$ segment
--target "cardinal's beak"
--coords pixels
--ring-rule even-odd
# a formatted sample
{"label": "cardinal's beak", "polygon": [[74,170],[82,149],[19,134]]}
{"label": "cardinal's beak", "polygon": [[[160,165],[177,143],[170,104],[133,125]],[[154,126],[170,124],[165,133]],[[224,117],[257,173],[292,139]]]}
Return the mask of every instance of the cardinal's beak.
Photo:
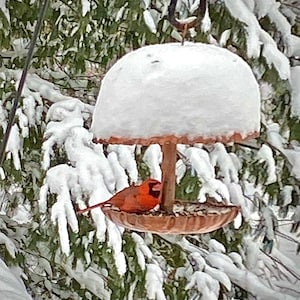
{"label": "cardinal's beak", "polygon": [[156,184],[152,186],[152,190],[155,191],[161,191],[162,187],[162,184],[158,182],[157,184],[156,182]]}

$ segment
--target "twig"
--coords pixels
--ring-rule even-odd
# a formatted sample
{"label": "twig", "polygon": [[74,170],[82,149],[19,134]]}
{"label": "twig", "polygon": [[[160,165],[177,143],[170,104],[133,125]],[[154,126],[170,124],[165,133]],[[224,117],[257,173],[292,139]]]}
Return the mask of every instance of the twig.
{"label": "twig", "polygon": [[285,269],[298,280],[300,280],[300,276],[292,270],[290,269],[285,265],[278,259],[274,257],[263,250],[261,248],[260,251],[272,260],[280,265]]}
{"label": "twig", "polygon": [[294,243],[299,244],[300,242],[295,239],[292,237],[279,231],[275,229],[274,231],[280,236],[283,238],[292,242],[296,242]]}

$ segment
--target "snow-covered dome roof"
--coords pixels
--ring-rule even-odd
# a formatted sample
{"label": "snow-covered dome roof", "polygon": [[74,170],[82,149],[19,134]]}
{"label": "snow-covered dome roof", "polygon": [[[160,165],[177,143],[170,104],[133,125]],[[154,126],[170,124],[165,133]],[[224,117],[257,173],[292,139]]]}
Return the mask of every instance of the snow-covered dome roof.
{"label": "snow-covered dome roof", "polygon": [[171,142],[178,143],[188,143],[220,141],[224,142],[241,140],[258,134],[260,123],[260,98],[258,85],[248,64],[235,54],[225,49],[211,45],[199,43],[187,43],[183,45],[175,43],[146,46],[125,55],[110,69],[104,77],[94,112],[92,126],[92,132],[98,142],[126,144],[143,144]]}

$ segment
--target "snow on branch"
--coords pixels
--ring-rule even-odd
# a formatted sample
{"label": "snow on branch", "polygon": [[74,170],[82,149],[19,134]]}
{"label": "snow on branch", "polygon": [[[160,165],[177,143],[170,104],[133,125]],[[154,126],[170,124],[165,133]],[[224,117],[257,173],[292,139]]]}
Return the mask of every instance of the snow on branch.
{"label": "snow on branch", "polygon": [[9,159],[12,157],[15,169],[18,170],[22,169],[21,168],[21,163],[19,153],[22,153],[22,140],[19,133],[19,129],[17,125],[16,124],[12,126],[12,127],[8,141],[6,148],[7,154],[7,159]]}
{"label": "snow on branch", "polygon": [[52,121],[47,124],[47,128],[44,135],[45,139],[46,139],[42,147],[43,155],[43,159],[42,166],[44,170],[48,169],[50,165],[51,157],[53,154],[53,147],[55,146],[59,147],[62,146],[66,138],[69,133],[70,129],[76,126],[82,126],[83,122],[81,118],[75,118],[69,117],[71,118],[67,118],[62,121],[56,122]]}
{"label": "snow on branch", "polygon": [[68,159],[78,169],[80,169],[79,177],[79,181],[84,188],[90,193],[95,189],[96,189],[99,182],[104,181],[107,190],[111,193],[115,190],[115,185],[116,183],[114,175],[109,162],[105,156],[102,147],[98,147],[92,143],[92,134],[84,128],[80,126],[74,126],[68,130],[67,135],[64,140],[64,145]]}
{"label": "snow on branch", "polygon": [[[225,5],[233,17],[246,24],[245,30],[247,31],[247,54],[249,58],[258,58],[261,52],[261,50],[270,68],[273,64],[282,80],[290,79],[290,66],[288,58],[277,48],[277,44],[269,34],[262,29],[253,11],[246,5],[244,1],[225,0]],[[290,34],[290,26],[287,26],[287,22],[283,21],[286,18],[273,7],[271,14],[271,18],[280,28],[289,31],[285,32],[287,38]],[[263,15],[263,7],[259,5],[259,13]],[[256,1],[257,5],[264,1]]]}
{"label": "snow on branch", "polygon": [[162,155],[161,146],[158,144],[153,144],[148,147],[145,152],[143,157],[143,161],[148,165],[150,173],[151,178],[157,179],[157,180],[161,181],[162,177],[162,173],[160,165],[162,161]]}
{"label": "snow on branch", "polygon": [[146,258],[149,259],[153,258],[152,257],[152,253],[148,246],[146,244],[144,240],[141,236],[136,233],[133,232],[131,235],[136,244],[135,249],[137,257],[138,263],[142,270],[145,270],[146,266]]}
{"label": "snow on branch", "polygon": [[[292,116],[297,117],[299,120],[300,118],[300,66],[296,66],[291,68],[291,84],[292,88],[291,97],[291,112]],[[300,48],[300,41],[299,43],[299,50]],[[300,57],[300,52],[299,55]]]}
{"label": "snow on branch", "polygon": [[81,118],[85,120],[90,116],[93,111],[93,106],[84,103],[79,100],[80,99],[70,98],[72,99],[64,100],[59,100],[61,101],[53,104],[52,104],[47,113],[47,120],[57,121],[61,121],[69,117],[76,117]]}
{"label": "snow on branch", "polygon": [[137,164],[135,158],[135,150],[136,146],[134,145],[109,145],[107,150],[110,154],[110,152],[115,152],[117,155],[119,163],[122,167],[128,174],[131,183],[137,183],[138,181],[138,173]]}
{"label": "snow on branch", "polygon": [[186,286],[187,291],[188,290],[195,286],[196,286],[197,290],[201,293],[201,300],[207,299],[216,300],[218,299],[219,291],[219,286],[218,282],[209,275],[204,272],[199,271],[195,271],[192,275],[189,280],[189,282]]}
{"label": "snow on branch", "polygon": [[229,201],[229,193],[227,188],[225,184],[221,181],[215,178],[215,173],[214,168],[211,162],[208,152],[198,147],[189,147],[185,149],[183,154],[185,155],[192,167],[196,172],[202,184],[201,188],[199,192],[198,199],[201,203],[206,201],[206,194],[214,198],[218,201],[224,200]]}
{"label": "snow on branch", "polygon": [[280,152],[280,154],[284,156],[291,170],[291,175],[295,177],[298,180],[300,180],[300,147],[296,145],[288,144],[288,143],[287,139],[283,137],[280,131],[280,126],[276,123],[272,123],[267,126],[267,140],[270,146],[274,148],[275,150]]}
{"label": "snow on branch", "polygon": [[222,177],[225,184],[227,184],[231,182],[233,182],[237,183],[238,181],[238,171],[235,166],[230,155],[227,152],[224,145],[220,143],[215,143],[213,149],[210,153],[210,160],[213,167],[218,166],[220,169],[220,174]]}
{"label": "snow on branch", "polygon": [[202,299],[218,299],[219,291],[221,285],[226,288],[227,292],[231,290],[231,283],[227,275],[223,272],[219,270],[208,265],[202,255],[198,252],[192,252],[189,256],[189,260],[192,262],[193,266],[196,271],[190,277],[187,277],[188,283],[185,289],[190,289],[196,285],[197,290],[202,293]]}
{"label": "snow on branch", "polygon": [[217,179],[210,179],[210,180],[202,184],[202,186],[199,192],[198,198],[201,203],[205,202],[206,200],[206,195],[208,195],[214,198],[219,202],[223,201],[227,203],[231,202],[230,201],[230,197],[228,189],[226,185],[221,181]]}
{"label": "snow on branch", "polygon": [[39,92],[40,96],[54,103],[57,102],[68,100],[73,100],[74,98],[72,97],[63,95],[57,88],[54,84],[48,81],[43,79],[37,75],[35,74],[28,74],[27,76],[26,83],[26,87],[31,90],[37,92]]}
{"label": "snow on branch", "polygon": [[267,169],[268,177],[265,183],[267,185],[273,183],[277,181],[276,170],[276,166],[272,151],[270,147],[265,144],[263,144],[257,153],[257,157],[258,157],[260,163],[265,162],[267,163]]}
{"label": "snow on branch", "polygon": [[67,165],[58,165],[48,170],[45,180],[45,187],[41,189],[41,193],[39,203],[40,208],[42,212],[45,212],[46,204],[47,199],[45,199],[46,195],[46,190],[48,190],[52,193],[57,195],[57,202],[52,206],[51,213],[51,219],[54,224],[57,224],[59,233],[61,247],[64,254],[69,255],[70,253],[69,236],[67,228],[67,224],[71,227],[72,231],[76,233],[79,231],[77,218],[73,208],[71,196],[70,192],[77,183],[77,176],[76,172],[74,168]]}
{"label": "snow on branch", "polygon": [[[53,194],[57,194],[56,201],[51,210],[51,219],[58,226],[62,250],[66,255],[70,254],[69,236],[67,228],[68,224],[74,232],[78,232],[78,223],[72,202],[76,202],[80,208],[85,208],[83,198],[87,198],[89,206],[109,199],[117,188],[128,186],[127,176],[121,164],[123,164],[133,180],[137,181],[137,170],[136,163],[133,158],[134,148],[119,146],[116,152],[110,154],[108,159],[104,154],[102,145],[97,145],[92,142],[92,134],[82,126],[92,109],[77,99],[71,99],[54,103],[48,111],[47,119],[51,120],[47,125],[43,147],[43,168],[48,169],[44,184],[41,189],[39,202],[41,211],[45,212],[47,205],[46,199],[48,190]],[[106,241],[106,231],[108,235],[108,245],[112,250],[118,272],[122,276],[127,270],[126,262],[122,247],[122,237],[123,229],[106,219],[100,208],[90,212],[96,227],[96,237],[101,242]],[[57,146],[65,151],[71,165],[58,165],[49,169],[53,149]]]}
{"label": "snow on branch", "polygon": [[8,252],[12,258],[14,258],[16,257],[16,253],[17,251],[16,247],[11,239],[4,234],[5,233],[0,232],[0,244],[4,244]]}
{"label": "snow on branch", "polygon": [[248,291],[254,296],[263,299],[272,299],[277,300],[288,299],[292,300],[294,298],[276,291],[274,294],[274,290],[265,285],[263,281],[258,277],[254,274],[250,272],[246,269],[241,269],[235,266],[233,262],[227,255],[220,253],[213,252],[208,255],[206,259],[210,265],[226,273],[230,280],[239,286]]}
{"label": "snow on branch", "polygon": [[122,251],[122,238],[123,228],[118,226],[111,221],[110,220],[106,220],[107,224],[108,240],[108,246],[112,248],[118,274],[122,276],[123,275],[125,274],[127,270],[127,266],[124,253]]}
{"label": "snow on branch", "polygon": [[[174,278],[186,278],[187,282],[185,289],[191,291],[191,295],[193,295],[193,290],[197,290],[196,294],[201,293],[201,299],[218,299],[220,288],[224,289],[229,292],[232,287],[231,282],[231,278],[227,275],[226,271],[214,266],[215,265],[210,264],[207,258],[210,255],[209,252],[200,247],[194,245],[184,237],[179,238],[177,237],[164,235],[163,238],[169,242],[177,245],[183,249],[188,255],[188,259],[184,267],[178,267]],[[232,254],[232,258],[235,264],[242,265],[241,260],[242,262],[241,256],[237,253],[230,253],[227,255],[223,254],[226,250],[222,244],[215,240],[212,239],[208,241],[209,243],[209,251],[217,251],[213,253],[222,254],[228,262],[233,262],[229,256]]]}
{"label": "snow on branch", "polygon": [[32,297],[27,293],[26,288],[21,279],[22,278],[17,278],[12,269],[9,268],[1,258],[0,261],[0,283],[1,297],[6,299],[15,300],[32,300]]}
{"label": "snow on branch", "polygon": [[156,33],[157,32],[156,25],[156,24],[151,14],[150,10],[146,9],[145,11],[144,9],[143,15],[145,23],[149,29],[152,33]]}
{"label": "snow on branch", "polygon": [[228,191],[229,189],[230,199],[231,203],[242,206],[241,207],[242,215],[245,220],[248,222],[251,216],[252,206],[244,195],[243,191],[240,184],[235,183],[231,183],[227,185]]}
{"label": "snow on branch", "polygon": [[[61,94],[57,89],[54,84],[47,81],[34,74],[28,74],[26,82],[22,93],[23,99],[16,112],[16,123],[13,127],[9,138],[6,150],[8,160],[12,157],[15,169],[20,171],[21,167],[21,161],[23,150],[24,138],[30,138],[29,129],[41,124],[42,116],[44,109],[43,98],[55,102],[66,100],[64,106],[58,106],[53,105],[48,112],[48,119],[55,121],[63,121],[67,127],[65,131],[61,132],[56,139],[50,138],[44,145],[44,169],[48,168],[50,164],[50,156],[52,152],[52,147],[56,144],[61,145],[60,140],[64,139],[68,127],[75,126],[74,122],[78,125],[82,126],[83,122],[92,111],[92,106],[83,103],[77,99],[71,97],[67,97]],[[21,75],[21,70],[14,70],[6,69],[3,74],[5,81],[10,81],[14,82],[17,90]],[[2,105],[0,108],[0,119],[3,130],[6,130],[6,126],[7,112]],[[49,122],[47,135],[52,136],[56,130],[57,122]],[[69,120],[67,116],[72,117]],[[77,115],[78,118],[74,120]]]}
{"label": "snow on branch", "polygon": [[147,295],[148,299],[154,300],[166,300],[165,293],[164,295],[163,288],[163,273],[161,269],[158,265],[152,263],[146,265],[146,285]]}
{"label": "snow on branch", "polygon": [[118,159],[116,152],[112,151],[107,156],[107,158],[110,164],[110,166],[113,172],[116,183],[116,190],[117,192],[122,190],[127,187],[128,187],[128,177],[124,169],[121,165]]}
{"label": "snow on branch", "polygon": [[214,169],[210,161],[209,155],[208,155],[207,151],[197,147],[189,147],[183,153],[189,161],[192,167],[195,171],[201,182],[207,182],[215,178],[215,174]]}
{"label": "snow on branch", "polygon": [[98,266],[92,266],[87,268],[80,260],[78,260],[74,269],[70,263],[66,264],[64,267],[67,273],[70,277],[75,279],[80,285],[82,289],[86,289],[90,291],[100,299],[111,299],[111,291],[107,289],[106,285],[106,281],[104,277],[105,276],[101,276],[101,270],[98,269]]}

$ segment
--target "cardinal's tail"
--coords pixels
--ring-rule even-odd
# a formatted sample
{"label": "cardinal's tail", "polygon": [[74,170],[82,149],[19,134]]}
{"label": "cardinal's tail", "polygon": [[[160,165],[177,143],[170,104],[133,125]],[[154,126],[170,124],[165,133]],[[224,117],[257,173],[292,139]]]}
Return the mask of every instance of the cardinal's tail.
{"label": "cardinal's tail", "polygon": [[100,203],[90,206],[88,206],[88,207],[84,209],[80,209],[76,210],[77,215],[78,214],[82,214],[91,210],[98,207],[102,207],[106,202],[102,202],[104,203]]}

